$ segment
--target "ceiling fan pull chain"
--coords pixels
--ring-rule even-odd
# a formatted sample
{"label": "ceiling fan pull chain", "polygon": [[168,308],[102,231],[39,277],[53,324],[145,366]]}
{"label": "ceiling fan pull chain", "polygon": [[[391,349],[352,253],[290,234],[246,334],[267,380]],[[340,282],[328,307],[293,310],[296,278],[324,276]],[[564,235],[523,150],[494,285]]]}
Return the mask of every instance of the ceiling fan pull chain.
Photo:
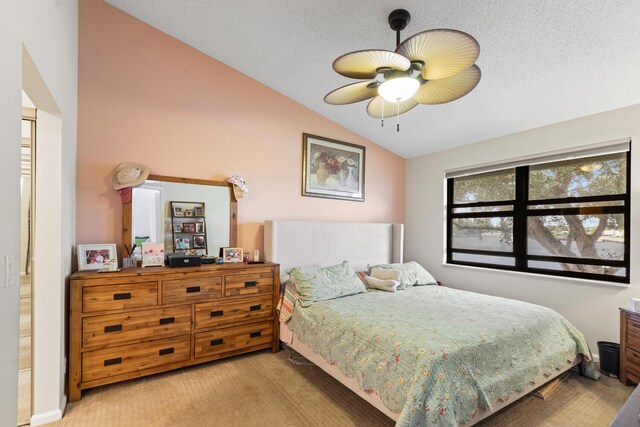
{"label": "ceiling fan pull chain", "polygon": [[384,127],[384,100],[382,103],[382,112],[381,123],[381,127]]}
{"label": "ceiling fan pull chain", "polygon": [[398,113],[397,116],[397,132],[399,132],[400,126],[399,122],[400,120],[400,102],[398,99],[397,104]]}

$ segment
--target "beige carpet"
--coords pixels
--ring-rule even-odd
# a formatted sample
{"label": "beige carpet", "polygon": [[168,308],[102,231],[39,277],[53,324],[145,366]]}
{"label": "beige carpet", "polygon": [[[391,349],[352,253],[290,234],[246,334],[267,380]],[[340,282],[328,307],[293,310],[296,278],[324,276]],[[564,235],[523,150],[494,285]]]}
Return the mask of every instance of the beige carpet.
{"label": "beige carpet", "polygon": [[[86,391],[82,400],[68,405],[64,418],[53,425],[58,426],[270,426],[393,426],[393,422],[315,366],[298,366],[290,362],[286,350],[275,354],[264,351],[181,370]],[[482,426],[608,426],[632,391],[633,387],[624,387],[618,381],[608,378],[592,381],[571,373],[546,401],[527,396],[510,407],[486,420]]]}

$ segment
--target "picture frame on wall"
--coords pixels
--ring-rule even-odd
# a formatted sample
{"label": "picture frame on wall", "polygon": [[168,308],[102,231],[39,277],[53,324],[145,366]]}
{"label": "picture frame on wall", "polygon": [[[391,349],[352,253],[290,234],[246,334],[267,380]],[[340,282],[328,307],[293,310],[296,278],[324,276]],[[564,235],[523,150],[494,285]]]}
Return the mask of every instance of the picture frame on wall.
{"label": "picture frame on wall", "polygon": [[174,233],[182,233],[182,225],[180,224],[176,224],[172,227],[174,228]]}
{"label": "picture frame on wall", "polygon": [[365,193],[365,165],[366,147],[315,135],[303,133],[303,162],[302,195],[309,197],[317,197],[364,202]]}
{"label": "picture frame on wall", "polygon": [[116,244],[112,243],[110,244],[85,244],[77,245],[77,250],[78,270],[80,271],[109,269],[110,270],[117,270],[118,266]]}
{"label": "picture frame on wall", "polygon": [[233,248],[229,247],[227,248],[223,248],[223,258],[225,263],[238,263],[243,262],[243,248]]}
{"label": "picture frame on wall", "polygon": [[173,216],[176,217],[184,217],[184,211],[183,207],[179,206],[173,206]]}
{"label": "picture frame on wall", "polygon": [[196,223],[195,224],[195,232],[200,234],[205,233],[205,231],[204,222],[198,222]]}
{"label": "picture frame on wall", "polygon": [[202,206],[195,206],[193,209],[193,216],[198,217],[204,217],[204,207]]}

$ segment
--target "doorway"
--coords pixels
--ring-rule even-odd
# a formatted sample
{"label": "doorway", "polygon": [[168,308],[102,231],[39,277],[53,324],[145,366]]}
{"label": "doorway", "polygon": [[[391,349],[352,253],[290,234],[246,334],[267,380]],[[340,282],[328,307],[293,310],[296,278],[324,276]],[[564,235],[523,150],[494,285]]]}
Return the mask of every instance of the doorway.
{"label": "doorway", "polygon": [[36,132],[36,109],[23,91],[20,183],[21,201],[20,261],[19,265],[20,277],[20,304],[19,309],[20,317],[19,328],[18,399],[17,426],[29,425],[32,413],[32,269],[33,247],[33,224],[34,188],[35,181],[33,172]]}

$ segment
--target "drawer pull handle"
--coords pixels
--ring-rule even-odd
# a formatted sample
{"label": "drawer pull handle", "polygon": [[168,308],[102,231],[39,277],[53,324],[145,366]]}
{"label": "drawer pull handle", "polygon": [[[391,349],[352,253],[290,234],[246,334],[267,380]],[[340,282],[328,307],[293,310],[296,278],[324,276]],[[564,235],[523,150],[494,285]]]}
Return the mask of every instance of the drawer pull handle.
{"label": "drawer pull handle", "polygon": [[251,287],[253,287],[257,285],[257,282],[255,281],[248,281],[244,283],[244,287],[246,288]]}
{"label": "drawer pull handle", "polygon": [[122,363],[122,359],[123,358],[120,357],[116,358],[108,359],[104,360],[104,365],[105,367],[108,366],[116,365]]}
{"label": "drawer pull handle", "polygon": [[213,311],[210,313],[210,317],[218,317],[223,316],[224,312],[223,310],[219,310],[217,311]]}
{"label": "drawer pull handle", "polygon": [[214,346],[223,344],[225,340],[221,339],[210,340],[210,346]]}
{"label": "drawer pull handle", "polygon": [[187,293],[193,293],[200,292],[200,286],[193,286],[191,287],[187,287],[186,290]]}
{"label": "drawer pull handle", "polygon": [[159,324],[162,325],[175,323],[175,317],[168,317],[166,318],[162,318],[159,320]]}
{"label": "drawer pull handle", "polygon": [[250,306],[250,311],[257,311],[261,309],[261,304],[256,305]]}
{"label": "drawer pull handle", "polygon": [[254,332],[250,333],[250,338],[260,337],[261,335],[261,331],[257,331],[259,332]]}
{"label": "drawer pull handle", "polygon": [[106,326],[104,328],[104,333],[106,333],[117,332],[122,331],[122,325],[120,324],[116,325]]}
{"label": "drawer pull handle", "polygon": [[113,300],[124,300],[131,299],[131,293],[117,293],[113,295]]}
{"label": "drawer pull handle", "polygon": [[161,349],[159,351],[159,355],[162,356],[162,355],[173,354],[175,351],[173,347],[169,348]]}

